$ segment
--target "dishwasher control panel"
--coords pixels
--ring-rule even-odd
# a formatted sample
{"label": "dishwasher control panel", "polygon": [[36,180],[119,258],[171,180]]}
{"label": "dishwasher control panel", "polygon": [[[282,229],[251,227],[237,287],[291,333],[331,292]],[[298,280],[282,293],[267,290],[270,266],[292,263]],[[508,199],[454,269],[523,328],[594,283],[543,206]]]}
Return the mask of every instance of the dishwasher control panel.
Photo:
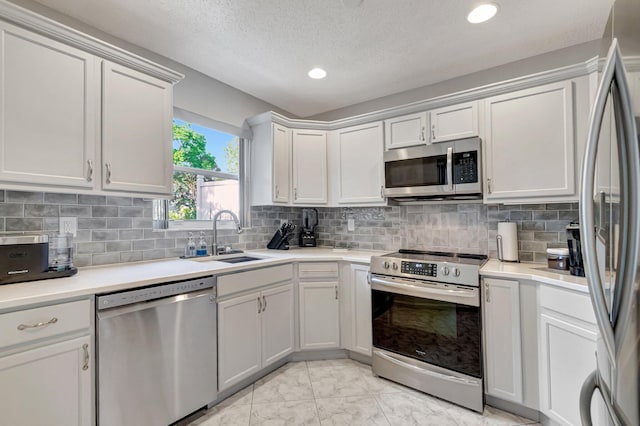
{"label": "dishwasher control panel", "polygon": [[169,283],[164,283],[148,287],[109,294],[97,297],[97,310],[103,310],[136,303],[152,301],[157,299],[179,295],[198,291],[213,288],[212,297],[216,298],[216,290],[215,286],[216,282],[215,277],[208,276],[203,278]]}

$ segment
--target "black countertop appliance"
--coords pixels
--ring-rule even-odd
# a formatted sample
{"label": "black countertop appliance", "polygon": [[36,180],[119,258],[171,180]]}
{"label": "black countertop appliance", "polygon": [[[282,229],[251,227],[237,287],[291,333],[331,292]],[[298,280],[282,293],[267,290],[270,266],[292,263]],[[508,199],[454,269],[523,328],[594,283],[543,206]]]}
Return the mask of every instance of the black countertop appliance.
{"label": "black countertop appliance", "polygon": [[300,241],[299,243],[300,247],[316,247],[316,239],[315,230],[318,224],[318,213],[317,209],[313,208],[303,208],[302,211],[302,229],[300,233]]}
{"label": "black countertop appliance", "polygon": [[567,237],[567,243],[569,251],[569,270],[572,275],[585,277],[585,275],[580,234],[580,224],[576,222],[572,222],[566,227]]}
{"label": "black countertop appliance", "polygon": [[62,277],[74,275],[78,270],[74,267],[70,266],[63,269],[50,270],[49,259],[49,239],[48,235],[7,235],[0,236],[0,284],[6,284]]}

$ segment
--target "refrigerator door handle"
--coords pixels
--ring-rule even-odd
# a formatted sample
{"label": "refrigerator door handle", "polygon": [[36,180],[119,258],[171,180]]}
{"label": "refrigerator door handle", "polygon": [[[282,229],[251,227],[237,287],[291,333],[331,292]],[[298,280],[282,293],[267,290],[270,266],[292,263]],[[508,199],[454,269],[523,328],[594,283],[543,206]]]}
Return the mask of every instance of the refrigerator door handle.
{"label": "refrigerator door handle", "polygon": [[638,135],[628,84],[626,79],[622,57],[616,45],[617,54],[615,55],[616,67],[612,91],[614,102],[617,133],[622,136],[618,138],[618,149],[621,161],[621,196],[620,237],[622,241],[620,245],[620,251],[621,255],[616,278],[616,290],[612,306],[612,322],[615,328],[614,334],[617,354],[622,345],[632,319],[634,286],[636,282],[637,264],[639,250],[640,228],[640,217],[637,212],[640,211],[640,200],[638,192],[640,185],[640,150],[637,139]]}
{"label": "refrigerator door handle", "polygon": [[625,417],[617,405],[611,401],[611,397],[608,389],[600,378],[597,370],[594,370],[586,379],[581,388],[579,399],[579,407],[582,426],[593,426],[593,422],[591,414],[592,398],[597,389],[600,393],[608,414],[614,425],[619,426],[632,424],[624,421]]}
{"label": "refrigerator door handle", "polygon": [[579,208],[581,228],[581,238],[584,243],[583,250],[586,276],[592,303],[596,318],[611,364],[615,369],[615,340],[613,327],[610,321],[596,253],[594,208],[592,195],[595,183],[595,173],[597,157],[597,146],[603,119],[606,101],[614,78],[616,64],[615,57],[618,51],[616,39],[614,40],[610,49],[603,71],[603,76],[597,91],[595,104],[591,112],[589,128],[582,171]]}

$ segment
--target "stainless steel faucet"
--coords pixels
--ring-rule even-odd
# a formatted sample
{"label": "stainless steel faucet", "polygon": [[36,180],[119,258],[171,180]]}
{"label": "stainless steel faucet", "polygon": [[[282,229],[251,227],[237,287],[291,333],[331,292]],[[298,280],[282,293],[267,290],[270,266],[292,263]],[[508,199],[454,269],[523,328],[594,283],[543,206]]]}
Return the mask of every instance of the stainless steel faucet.
{"label": "stainless steel faucet", "polygon": [[217,234],[217,222],[220,216],[225,213],[229,214],[233,219],[236,225],[238,234],[242,232],[242,229],[238,218],[234,212],[224,209],[226,210],[221,210],[216,213],[213,218],[213,226],[212,251],[212,255],[215,256],[219,255],[218,251]]}

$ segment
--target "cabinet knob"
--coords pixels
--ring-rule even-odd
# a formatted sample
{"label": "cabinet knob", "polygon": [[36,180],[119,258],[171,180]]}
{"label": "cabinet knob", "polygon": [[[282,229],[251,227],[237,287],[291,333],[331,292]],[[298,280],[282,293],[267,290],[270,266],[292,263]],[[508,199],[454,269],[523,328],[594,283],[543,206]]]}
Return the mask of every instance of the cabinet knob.
{"label": "cabinet knob", "polygon": [[421,141],[425,141],[426,140],[426,136],[425,132],[426,130],[425,126],[422,126],[421,130],[420,139]]}
{"label": "cabinet knob", "polygon": [[432,127],[432,140],[435,140],[436,139],[435,128],[435,124],[433,124]]}
{"label": "cabinet knob", "polygon": [[297,188],[294,188],[294,199],[297,200]]}
{"label": "cabinet knob", "polygon": [[489,179],[487,179],[487,191],[490,195],[492,192],[492,181],[489,177]]}

